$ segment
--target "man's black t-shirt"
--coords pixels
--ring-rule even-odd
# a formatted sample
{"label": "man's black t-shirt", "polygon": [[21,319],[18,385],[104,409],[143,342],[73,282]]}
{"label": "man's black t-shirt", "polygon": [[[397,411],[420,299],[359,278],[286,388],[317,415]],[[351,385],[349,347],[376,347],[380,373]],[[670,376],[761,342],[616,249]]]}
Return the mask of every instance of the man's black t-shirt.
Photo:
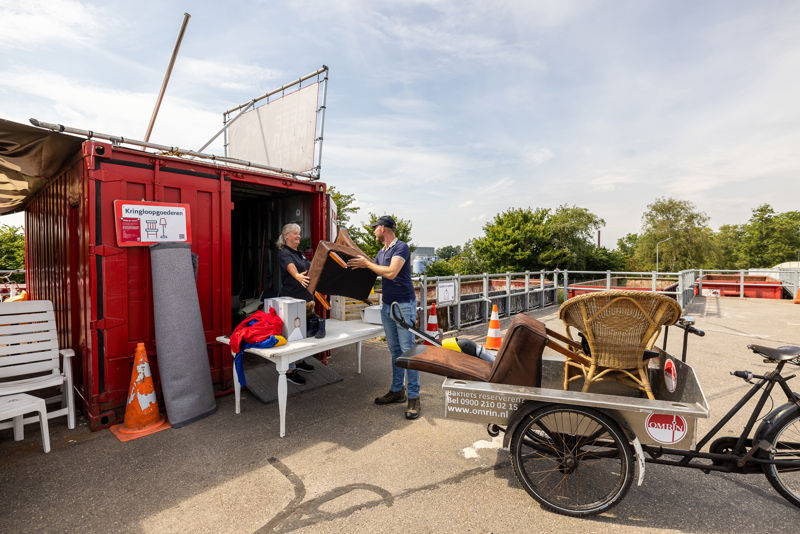
{"label": "man's black t-shirt", "polygon": [[282,284],[279,292],[279,296],[287,296],[300,299],[307,301],[313,301],[313,297],[287,270],[288,264],[294,264],[299,273],[305,272],[309,269],[311,264],[302,253],[297,250],[292,249],[288,246],[284,246],[279,253],[279,263],[282,270]]}

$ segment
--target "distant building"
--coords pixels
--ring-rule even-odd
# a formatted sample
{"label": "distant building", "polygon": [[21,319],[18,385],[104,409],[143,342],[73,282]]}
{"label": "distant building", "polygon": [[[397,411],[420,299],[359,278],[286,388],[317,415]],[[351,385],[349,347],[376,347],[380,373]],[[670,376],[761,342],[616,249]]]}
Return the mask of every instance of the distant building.
{"label": "distant building", "polygon": [[434,247],[417,247],[411,255],[412,267],[412,274],[423,274],[428,265],[436,259]]}

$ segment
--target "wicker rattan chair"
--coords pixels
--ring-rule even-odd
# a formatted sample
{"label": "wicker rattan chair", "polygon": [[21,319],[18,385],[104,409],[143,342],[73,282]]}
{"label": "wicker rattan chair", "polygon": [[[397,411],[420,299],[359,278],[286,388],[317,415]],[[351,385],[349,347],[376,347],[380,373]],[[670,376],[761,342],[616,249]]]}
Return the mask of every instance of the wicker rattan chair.
{"label": "wicker rattan chair", "polygon": [[583,335],[588,346],[590,365],[586,366],[567,358],[565,366],[564,389],[568,388],[569,382],[583,377],[585,381],[582,391],[587,391],[593,383],[613,379],[644,391],[648,398],[653,399],[644,352],[652,348],[663,326],[673,324],[680,316],[681,310],[676,300],[662,294],[629,290],[610,290],[581,295],[564,302],[559,311],[559,318],[563,321],[569,338],[573,339],[570,329],[574,328]]}

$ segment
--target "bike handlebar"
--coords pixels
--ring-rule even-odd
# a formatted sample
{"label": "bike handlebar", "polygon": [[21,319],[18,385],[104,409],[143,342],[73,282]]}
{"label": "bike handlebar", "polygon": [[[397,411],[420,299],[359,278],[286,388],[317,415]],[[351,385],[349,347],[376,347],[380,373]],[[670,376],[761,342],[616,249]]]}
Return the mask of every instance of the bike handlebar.
{"label": "bike handlebar", "polygon": [[745,380],[751,380],[754,376],[752,372],[750,371],[731,371],[730,374],[739,378],[741,378]]}
{"label": "bike handlebar", "polygon": [[696,335],[700,337],[704,337],[705,333],[704,331],[691,326],[689,326],[686,330],[691,333]]}
{"label": "bike handlebar", "polygon": [[702,338],[705,334],[705,332],[692,326],[689,324],[683,324],[678,323],[674,324],[679,328],[684,329],[686,332],[694,334]]}

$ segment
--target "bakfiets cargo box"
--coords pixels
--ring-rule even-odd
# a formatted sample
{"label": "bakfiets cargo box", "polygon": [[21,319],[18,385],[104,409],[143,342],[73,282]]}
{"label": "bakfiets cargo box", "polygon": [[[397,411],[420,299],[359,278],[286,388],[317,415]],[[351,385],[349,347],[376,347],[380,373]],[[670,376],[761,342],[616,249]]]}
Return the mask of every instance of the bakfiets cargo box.
{"label": "bakfiets cargo box", "polygon": [[[216,165],[195,160],[160,155],[86,139],[75,156],[51,176],[44,176],[46,182],[25,204],[27,284],[34,298],[51,300],[55,307],[62,346],[75,349],[75,386],[93,430],[122,420],[136,344],[144,341],[154,374],[158,379],[149,252],[146,246],[118,246],[115,201],[150,202],[187,205],[190,215],[191,250],[198,256],[197,287],[213,381],[218,391],[232,387],[231,353],[214,339],[232,332],[232,300],[275,295],[280,280],[275,243],[283,223],[299,222],[312,247],[326,236],[327,197],[325,184],[316,181]],[[153,230],[164,231],[164,221],[153,222]]]}

